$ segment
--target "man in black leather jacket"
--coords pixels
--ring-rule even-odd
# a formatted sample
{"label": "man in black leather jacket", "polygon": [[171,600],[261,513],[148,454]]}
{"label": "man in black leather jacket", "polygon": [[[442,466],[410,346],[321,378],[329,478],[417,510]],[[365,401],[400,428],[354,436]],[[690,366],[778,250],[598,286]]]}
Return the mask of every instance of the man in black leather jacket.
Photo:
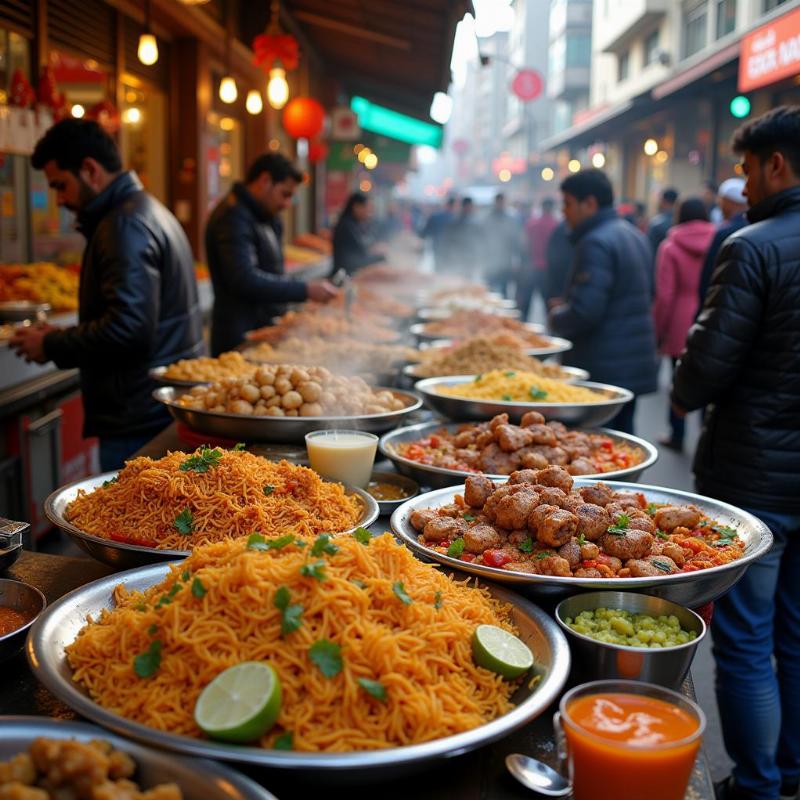
{"label": "man in black leather jacket", "polygon": [[11,343],[26,359],[42,363],[53,360],[59,368],[79,368],[85,416],[84,435],[100,437],[100,463],[104,471],[121,467],[126,459],[171,421],[165,407],[150,397],[155,385],[147,373],[153,367],[202,354],[202,328],[191,247],[178,221],[161,203],[145,192],[135,173],[123,171],[116,145],[95,121],[70,119],[55,124],[37,144],[32,159],[33,168],[44,170],[51,188],[56,191],[59,205],[77,213],[78,227],[87,239],[81,267],[78,325],[63,330],[46,324],[20,330]]}
{"label": "man in black leather jacket", "polygon": [[[648,238],[633,225],[619,217],[613,206],[613,189],[606,175],[601,170],[587,169],[567,178],[560,187],[564,198],[564,217],[570,229],[574,252],[565,298],[552,300],[549,322],[554,333],[572,340],[574,349],[565,355],[564,362],[588,370],[593,381],[616,385],[629,389],[636,395],[654,392],[657,388],[657,358],[653,318],[651,310],[649,278],[652,256]],[[635,396],[607,426],[633,434]]]}
{"label": "man in black leather jacket", "polygon": [[278,215],[289,208],[295,191],[302,181],[302,174],[281,154],[269,153],[259,157],[250,167],[244,183],[236,183],[231,191],[218,203],[208,220],[205,235],[206,252],[215,296],[211,329],[211,352],[216,356],[241,344],[247,331],[271,324],[274,318],[285,312],[287,303],[311,300],[326,302],[338,295],[335,286],[324,280],[305,282],[285,277],[282,243],[283,226]]}
{"label": "man in black leather jacket", "polygon": [[673,405],[684,412],[709,405],[693,467],[699,491],[749,510],[770,526],[775,544],[716,605],[713,620],[714,653],[717,661],[717,693],[726,748],[735,762],[733,779],[724,786],[720,795],[728,800],[768,800],[796,796],[800,780],[800,108],[780,107],[740,127],[734,136],[733,149],[743,157],[750,225],[729,236],[721,247],[705,301],[674,376]]}

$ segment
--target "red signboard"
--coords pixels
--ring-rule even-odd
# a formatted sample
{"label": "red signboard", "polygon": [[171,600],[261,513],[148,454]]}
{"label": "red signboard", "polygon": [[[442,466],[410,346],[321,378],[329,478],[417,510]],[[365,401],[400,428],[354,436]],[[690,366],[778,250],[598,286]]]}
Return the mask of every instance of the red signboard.
{"label": "red signboard", "polygon": [[741,45],[738,86],[740,92],[746,92],[797,75],[800,71],[800,9],[796,9],[765,25],[743,38]]}
{"label": "red signboard", "polygon": [[537,70],[524,68],[518,71],[513,79],[511,87],[515,95],[524,102],[528,102],[534,100],[540,96],[544,86],[541,74]]}

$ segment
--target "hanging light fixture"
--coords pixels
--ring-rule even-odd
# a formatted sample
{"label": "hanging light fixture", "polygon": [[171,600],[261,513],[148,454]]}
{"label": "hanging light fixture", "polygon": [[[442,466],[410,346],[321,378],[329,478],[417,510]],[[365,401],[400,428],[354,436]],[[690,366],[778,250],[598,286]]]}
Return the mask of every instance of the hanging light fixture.
{"label": "hanging light fixture", "polygon": [[231,24],[230,3],[226,3],[226,28],[225,51],[225,69],[224,76],[221,80],[219,88],[219,97],[221,101],[227,104],[231,104],[235,102],[238,96],[238,90],[235,79],[231,75],[230,63],[231,41]]}
{"label": "hanging light fixture", "polygon": [[280,25],[280,0],[271,0],[270,20],[265,32],[256,37],[253,42],[254,59],[253,63],[268,73],[269,79],[267,91],[267,98],[270,106],[277,110],[282,109],[289,99],[289,87],[286,77],[286,70],[296,69],[299,63],[299,44],[293,36],[284,33]]}
{"label": "hanging light fixture", "polygon": [[263,109],[263,102],[261,94],[258,90],[253,89],[248,92],[245,105],[248,112],[253,115],[259,114]]}
{"label": "hanging light fixture", "polygon": [[145,8],[145,31],[140,35],[138,45],[137,56],[141,63],[147,66],[151,66],[157,62],[159,55],[156,37],[151,31],[151,0],[147,0]]}
{"label": "hanging light fixture", "polygon": [[284,69],[278,66],[274,66],[269,73],[269,81],[267,91],[268,102],[274,109],[279,110],[283,108],[289,98],[289,88]]}

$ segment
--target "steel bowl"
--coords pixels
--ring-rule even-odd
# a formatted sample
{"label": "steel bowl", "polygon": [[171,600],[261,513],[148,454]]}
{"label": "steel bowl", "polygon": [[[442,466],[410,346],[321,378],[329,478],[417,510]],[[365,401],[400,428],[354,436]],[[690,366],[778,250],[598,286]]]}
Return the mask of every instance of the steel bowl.
{"label": "steel bowl", "polygon": [[47,303],[40,303],[23,300],[16,301],[12,300],[0,302],[0,321],[18,322],[41,319],[51,310],[51,306]]}
{"label": "steel bowl", "polygon": [[20,522],[9,520],[4,518],[0,518],[0,571],[5,570],[14,564],[21,554],[23,547],[23,536],[28,530],[29,524],[25,522]]}
{"label": "steel bowl", "polygon": [[382,433],[394,428],[422,406],[422,402],[415,393],[384,387],[374,387],[376,391],[389,391],[407,404],[402,410],[378,414],[351,416],[303,417],[286,417],[248,416],[229,413],[222,413],[186,408],[177,402],[182,393],[171,387],[163,387],[153,391],[153,397],[167,407],[173,418],[192,429],[212,436],[247,442],[302,443],[306,434],[314,430],[340,428],[361,430],[373,433]]}
{"label": "steel bowl", "polygon": [[[568,383],[584,382],[589,380],[590,376],[589,372],[581,368],[559,365],[562,375],[561,379]],[[403,375],[414,380],[421,380],[430,377],[447,377],[445,376],[428,376],[420,373],[421,362],[420,363],[408,364],[402,368]]]}
{"label": "steel bowl", "polygon": [[26,583],[12,579],[2,578],[0,582],[0,606],[8,607],[24,614],[29,619],[22,626],[0,637],[0,663],[14,656],[23,648],[28,631],[36,619],[47,605],[45,596],[36,588]]}
{"label": "steel bowl", "polygon": [[[447,307],[433,307],[429,308],[422,308],[417,311],[417,318],[423,322],[443,320],[463,311],[469,311],[469,309],[462,309]],[[514,305],[508,306],[488,304],[474,310],[480,310],[481,312],[515,319],[521,319],[521,311]]]}
{"label": "steel bowl", "polygon": [[[411,513],[417,509],[435,508],[452,502],[456,494],[463,494],[463,486],[439,489],[409,500],[392,515],[391,526],[394,533],[421,558],[503,583],[513,583],[517,588],[533,595],[553,598],[564,597],[578,590],[600,591],[605,590],[642,592],[691,608],[697,608],[722,596],[740,579],[749,564],[765,555],[771,547],[773,538],[769,528],[755,516],[724,502],[687,492],[634,483],[608,481],[608,485],[617,491],[643,492],[650,502],[670,504],[692,504],[711,517],[735,529],[746,545],[742,558],[727,564],[693,572],[641,578],[583,578],[534,575],[469,563],[435,552],[418,541],[418,534],[409,521]],[[577,487],[592,485],[597,481],[578,478],[574,482]]]}
{"label": "steel bowl", "polygon": [[369,481],[374,481],[394,484],[400,486],[406,494],[405,498],[397,500],[378,500],[374,498],[378,505],[379,511],[381,516],[390,515],[407,500],[412,498],[418,495],[420,491],[420,486],[417,481],[403,474],[399,474],[395,472],[373,471]]}
{"label": "steel bowl", "polygon": [[605,392],[607,396],[599,395],[597,401],[590,403],[551,403],[535,401],[527,402],[470,399],[440,394],[438,388],[468,383],[475,380],[475,374],[422,379],[416,383],[414,388],[423,398],[428,407],[453,420],[487,420],[499,414],[507,413],[511,422],[519,422],[524,414],[530,411],[538,411],[550,420],[557,420],[569,425],[587,428],[599,427],[613,419],[626,403],[633,399],[633,393],[624,388],[588,381],[573,381],[574,385]]}
{"label": "steel bowl", "polygon": [[85,723],[42,717],[13,716],[3,717],[0,726],[0,761],[5,761],[28,749],[36,738],[75,740],[88,743],[95,739],[108,742],[116,749],[129,755],[136,763],[135,779],[144,791],[165,783],[176,783],[182,791],[184,800],[276,800],[275,796],[245,776],[225,766],[206,759],[188,758],[146,747],[114,735],[96,726]]}
{"label": "steel bowl", "polygon": [[[457,423],[445,424],[438,422],[429,422],[401,428],[386,434],[379,440],[379,448],[382,455],[393,463],[398,472],[415,480],[422,485],[433,488],[440,488],[462,484],[467,476],[474,473],[422,464],[404,457],[397,452],[398,445],[412,442],[435,433],[443,428],[449,431],[457,431],[461,425]],[[643,461],[634,466],[586,477],[605,480],[638,480],[643,472],[657,461],[659,453],[657,448],[646,440],[622,432],[601,428],[591,432],[601,433],[620,442],[639,448],[642,452]],[[507,480],[508,475],[488,474],[492,480],[503,481]]]}
{"label": "steel bowl", "polygon": [[190,388],[199,385],[209,385],[213,381],[190,380],[181,380],[171,379],[165,376],[168,366],[159,366],[149,370],[148,374],[151,379],[156,383],[163,386],[169,386]]}
{"label": "steel bowl", "polygon": [[[643,681],[679,690],[689,670],[698,646],[708,630],[703,619],[693,611],[668,600],[644,594],[615,591],[601,591],[578,594],[561,601],[555,610],[555,619],[567,636],[574,659],[573,666],[583,680],[620,679]],[[597,640],[573,630],[564,622],[568,618],[574,619],[580,612],[594,610],[598,608],[623,610],[636,614],[646,614],[654,617],[674,615],[679,621],[683,630],[696,633],[696,638],[686,644],[663,648],[643,648],[611,644]]]}
{"label": "steel bowl", "polygon": [[65,647],[74,641],[89,615],[96,619],[102,609],[112,609],[114,587],[123,582],[129,591],[142,591],[163,580],[170,565],[157,564],[106,577],[77,589],[54,603],[32,628],[27,645],[28,660],[32,671],[45,687],[78,713],[122,735],[158,748],[226,761],[240,762],[330,776],[346,774],[350,779],[363,775],[400,776],[428,761],[456,756],[501,739],[547,710],[560,694],[569,674],[570,656],[566,639],[552,618],[536,606],[508,589],[490,584],[484,586],[495,598],[512,606],[512,616],[521,638],[533,651],[535,662],[534,670],[542,677],[535,686],[525,679],[511,699],[515,706],[510,712],[473,730],[425,743],[379,750],[338,753],[314,753],[273,750],[214,742],[156,730],[130,720],[95,703],[81,686],[75,682],[65,654]]}
{"label": "steel bowl", "polygon": [[[192,551],[184,550],[157,549],[150,547],[125,543],[99,537],[79,529],[67,520],[65,514],[67,505],[74,500],[80,490],[91,492],[119,474],[116,470],[67,485],[58,489],[47,498],[44,504],[44,512],[51,523],[61,529],[74,540],[76,544],[94,558],[99,561],[121,570],[188,557]],[[362,500],[363,510],[361,517],[351,531],[358,527],[368,527],[380,516],[377,502],[363,490],[353,487],[345,487],[348,492],[356,495]]]}

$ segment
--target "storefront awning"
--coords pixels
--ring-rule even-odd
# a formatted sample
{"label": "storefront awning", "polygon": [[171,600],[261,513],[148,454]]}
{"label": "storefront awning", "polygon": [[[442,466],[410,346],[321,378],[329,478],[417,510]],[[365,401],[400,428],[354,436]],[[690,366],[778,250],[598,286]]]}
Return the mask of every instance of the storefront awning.
{"label": "storefront awning", "polygon": [[612,121],[616,121],[634,107],[634,101],[631,100],[600,110],[588,119],[541,142],[538,148],[542,151],[552,150],[568,144],[581,144],[583,139],[588,137],[587,142],[596,137],[599,128]]}

